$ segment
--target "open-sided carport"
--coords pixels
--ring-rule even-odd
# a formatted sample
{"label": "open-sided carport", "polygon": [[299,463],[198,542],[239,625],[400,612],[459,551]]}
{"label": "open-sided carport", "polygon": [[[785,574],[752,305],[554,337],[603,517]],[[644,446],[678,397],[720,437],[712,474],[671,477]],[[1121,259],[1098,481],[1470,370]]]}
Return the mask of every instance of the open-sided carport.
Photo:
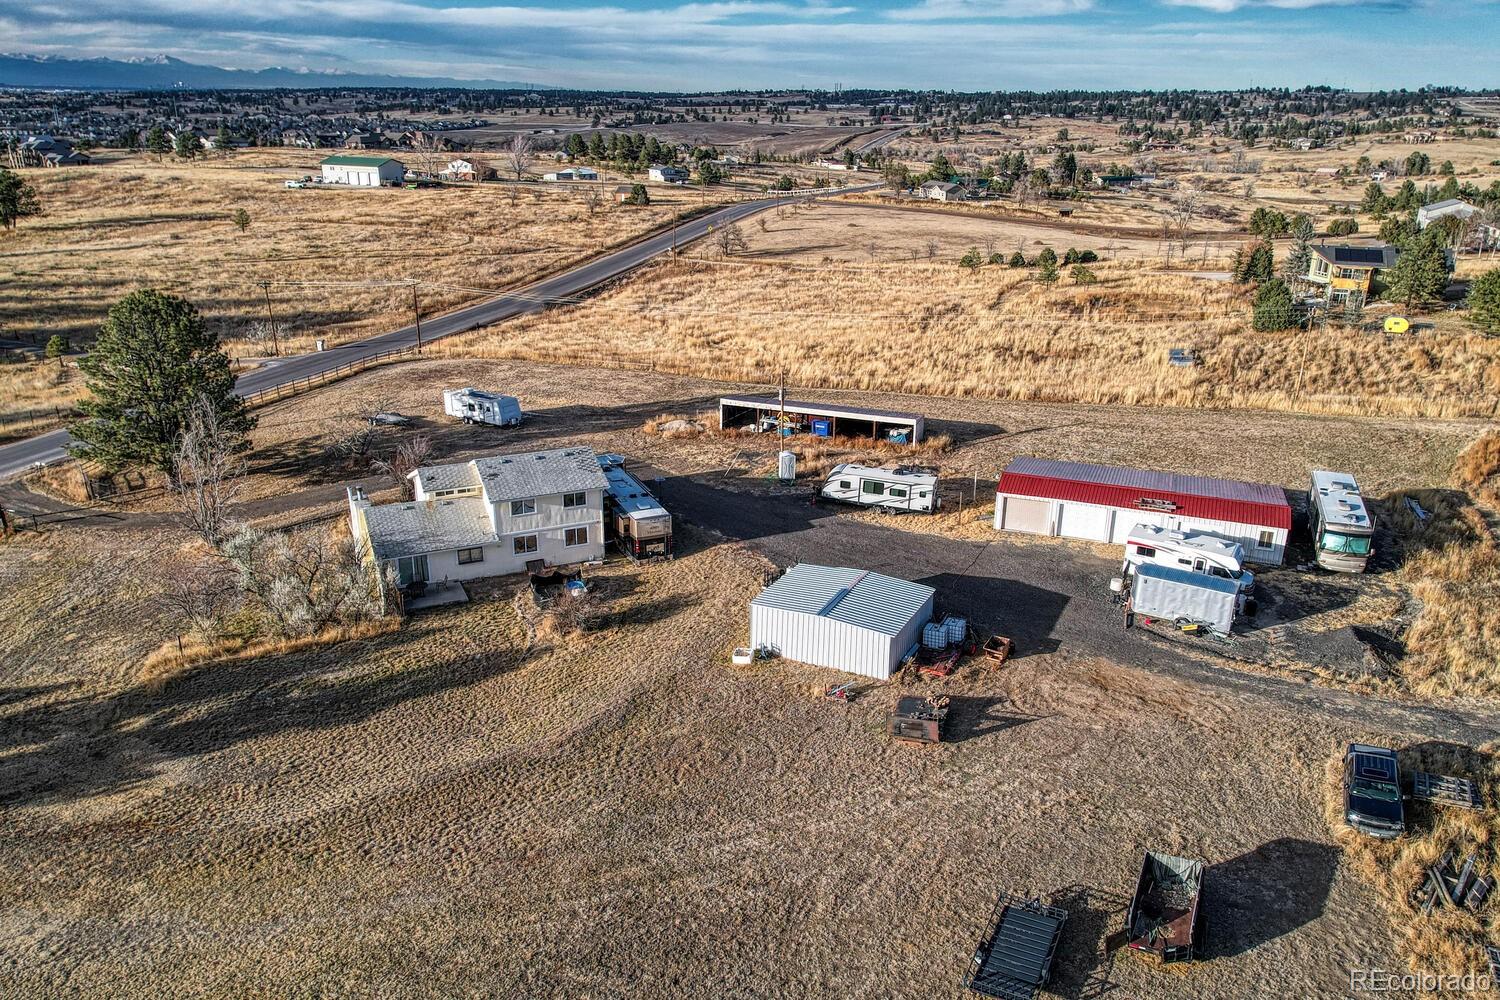
{"label": "open-sided carport", "polygon": [[814,402],[782,400],[775,396],[727,396],[720,399],[720,429],[759,427],[763,419],[779,420],[784,414],[787,422],[795,431],[820,436],[858,436],[884,440],[899,437],[910,443],[920,442],[925,434],[924,417],[919,414]]}

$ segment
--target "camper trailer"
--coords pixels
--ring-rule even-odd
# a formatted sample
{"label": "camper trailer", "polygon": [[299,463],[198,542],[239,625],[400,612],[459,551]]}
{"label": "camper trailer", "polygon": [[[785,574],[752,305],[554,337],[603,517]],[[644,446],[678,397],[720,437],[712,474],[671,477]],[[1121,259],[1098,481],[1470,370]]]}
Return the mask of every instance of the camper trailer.
{"label": "camper trailer", "polygon": [[514,397],[466,387],[462,389],[451,389],[443,391],[444,411],[446,415],[462,419],[465,423],[512,427],[519,425],[523,417],[519,401]]}
{"label": "camper trailer", "polygon": [[842,502],[901,511],[934,512],[939,506],[936,475],[907,469],[894,470],[850,464],[841,464],[834,467],[820,492],[821,497]]}
{"label": "camper trailer", "polygon": [[606,506],[606,537],[612,537],[622,552],[634,560],[672,556],[672,516],[636,478],[624,469],[624,458],[616,454],[599,455],[599,462],[608,482]]}
{"label": "camper trailer", "polygon": [[1317,565],[1338,572],[1360,573],[1364,571],[1373,548],[1374,521],[1352,475],[1321,470],[1316,470],[1311,475],[1309,518]]}
{"label": "camper trailer", "polygon": [[1176,567],[1234,582],[1239,589],[1235,610],[1248,614],[1254,614],[1254,574],[1244,568],[1244,550],[1239,543],[1210,533],[1198,531],[1180,531],[1141,524],[1130,531],[1125,544],[1122,574],[1129,575],[1139,566],[1147,564]]}
{"label": "camper trailer", "polygon": [[1233,581],[1193,572],[1181,567],[1143,564],[1130,576],[1111,580],[1111,590],[1125,595],[1125,625],[1132,628],[1138,618],[1168,622],[1185,629],[1223,636],[1231,634],[1237,606],[1238,592]]}

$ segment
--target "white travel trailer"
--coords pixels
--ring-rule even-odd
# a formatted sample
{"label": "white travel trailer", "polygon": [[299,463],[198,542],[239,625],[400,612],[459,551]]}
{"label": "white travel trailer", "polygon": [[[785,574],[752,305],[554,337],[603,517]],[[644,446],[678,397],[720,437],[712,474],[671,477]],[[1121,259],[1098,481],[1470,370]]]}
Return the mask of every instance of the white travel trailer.
{"label": "white travel trailer", "polygon": [[1319,470],[1312,472],[1310,491],[1310,524],[1317,564],[1324,568],[1340,572],[1360,573],[1364,571],[1373,548],[1374,522],[1354,477],[1350,474]]}
{"label": "white travel trailer", "polygon": [[515,397],[469,388],[443,390],[444,414],[461,419],[466,423],[480,423],[489,425],[513,427],[519,425],[523,417],[519,401]]}
{"label": "white travel trailer", "polygon": [[1129,575],[1138,567],[1144,565],[1168,566],[1232,581],[1238,589],[1236,609],[1243,613],[1253,613],[1253,605],[1247,606],[1254,593],[1254,575],[1244,568],[1244,549],[1239,543],[1207,532],[1173,530],[1139,523],[1129,534],[1125,543],[1122,573]]}
{"label": "white travel trailer", "polygon": [[934,512],[939,506],[936,474],[868,467],[854,464],[841,464],[834,467],[820,492],[822,497],[843,502],[903,511]]}

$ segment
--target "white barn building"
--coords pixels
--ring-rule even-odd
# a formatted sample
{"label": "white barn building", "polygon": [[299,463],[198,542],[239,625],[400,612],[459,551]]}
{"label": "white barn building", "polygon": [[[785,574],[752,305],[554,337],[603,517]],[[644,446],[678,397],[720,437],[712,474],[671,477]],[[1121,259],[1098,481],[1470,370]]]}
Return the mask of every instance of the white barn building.
{"label": "white barn building", "polygon": [[320,163],[322,182],[329,184],[340,184],[359,187],[376,187],[388,184],[401,184],[405,177],[405,167],[401,162],[391,157],[351,155],[340,154],[326,158]]}
{"label": "white barn building", "polygon": [[1022,457],[1011,462],[1002,473],[997,487],[995,525],[997,529],[1122,544],[1137,525],[1210,533],[1241,543],[1247,561],[1265,564],[1283,563],[1292,514],[1284,491],[1280,487],[1197,476]]}
{"label": "white barn building", "polygon": [[594,452],[583,446],[522,454],[498,455],[455,464],[422,467],[410,475],[415,487],[414,501],[375,506],[357,489],[349,489],[351,534],[365,542],[370,558],[395,570],[399,585],[469,580],[600,560],[604,555],[603,506],[608,483]]}
{"label": "white barn building", "polygon": [[797,563],[750,602],[750,648],[768,650],[790,659],[883,680],[888,680],[905,655],[918,644],[922,627],[933,617],[934,588],[868,571]]}

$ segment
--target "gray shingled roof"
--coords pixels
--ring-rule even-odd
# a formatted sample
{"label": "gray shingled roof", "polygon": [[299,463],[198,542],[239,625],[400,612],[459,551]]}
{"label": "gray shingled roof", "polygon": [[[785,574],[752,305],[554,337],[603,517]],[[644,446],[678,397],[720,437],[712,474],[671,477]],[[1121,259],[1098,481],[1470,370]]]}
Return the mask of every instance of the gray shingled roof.
{"label": "gray shingled roof", "polygon": [[592,449],[585,447],[572,447],[522,454],[496,456],[475,460],[471,463],[478,475],[486,498],[495,503],[509,500],[588,490],[605,490],[609,484]]}
{"label": "gray shingled roof", "polygon": [[482,498],[472,497],[366,507],[365,518],[372,550],[378,561],[426,553],[472,547],[495,542],[496,538],[489,521],[487,504]]}
{"label": "gray shingled roof", "polygon": [[478,488],[481,484],[472,462],[465,462],[418,468],[413,475],[425,493],[431,493],[441,490]]}

